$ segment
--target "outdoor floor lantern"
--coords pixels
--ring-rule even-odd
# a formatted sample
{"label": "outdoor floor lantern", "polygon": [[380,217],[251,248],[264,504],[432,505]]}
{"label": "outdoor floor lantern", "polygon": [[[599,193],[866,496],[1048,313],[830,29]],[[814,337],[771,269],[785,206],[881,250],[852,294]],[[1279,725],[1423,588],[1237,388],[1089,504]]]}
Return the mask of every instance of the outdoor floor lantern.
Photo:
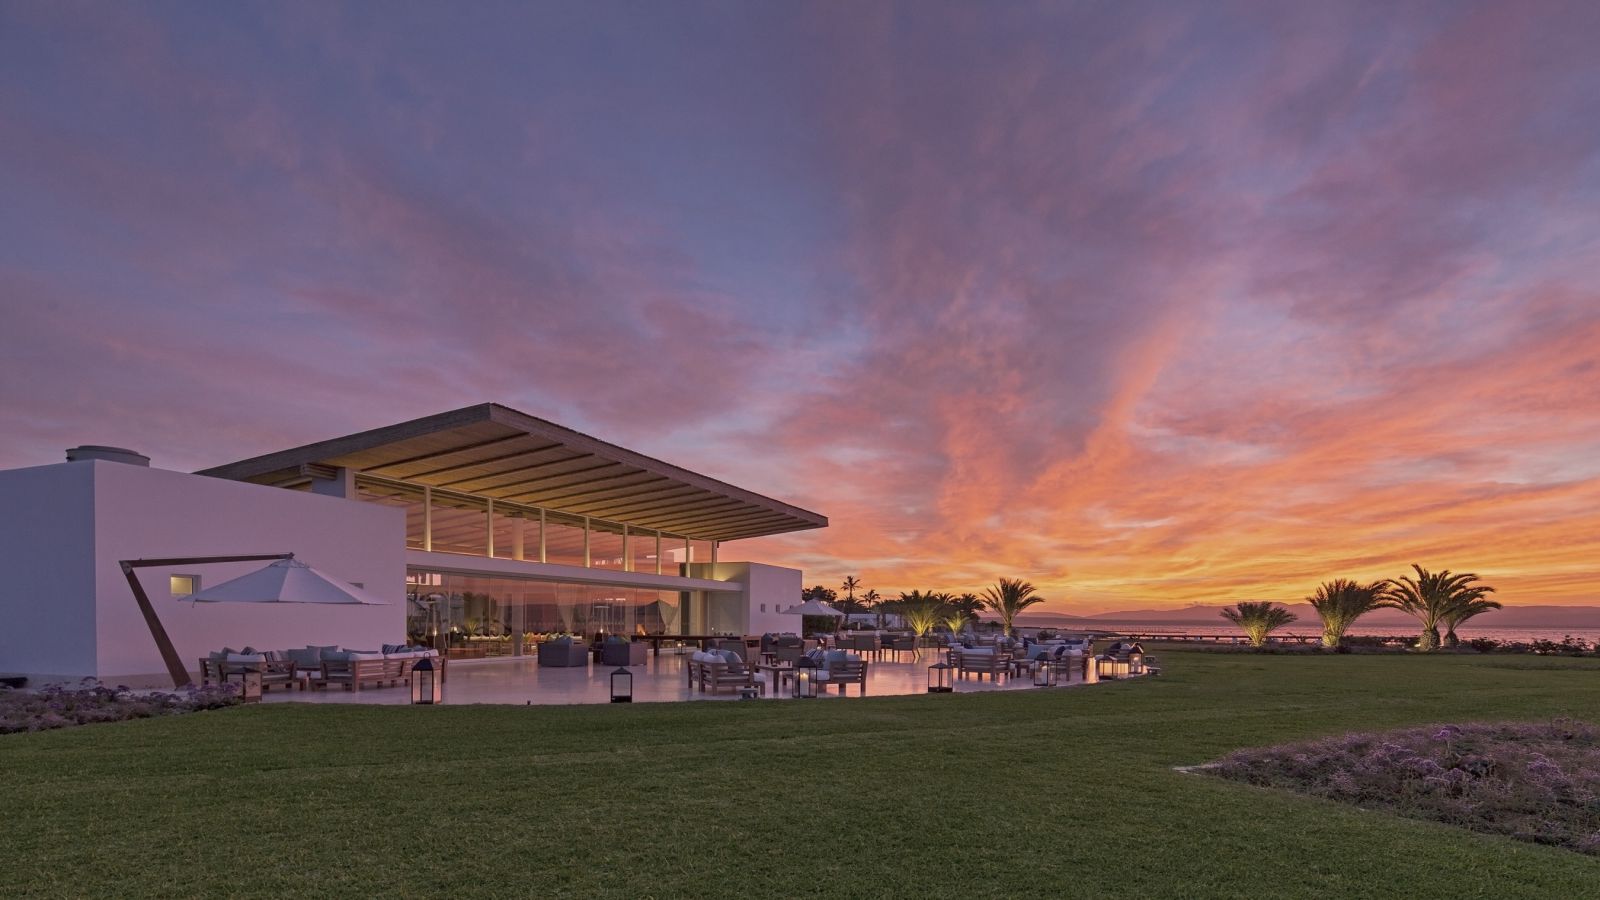
{"label": "outdoor floor lantern", "polygon": [[1045,658],[1036,661],[1033,670],[1032,682],[1035,687],[1052,687],[1056,685],[1057,677],[1055,667],[1050,659]]}
{"label": "outdoor floor lantern", "polygon": [[610,702],[615,703],[631,703],[633,698],[633,677],[630,671],[625,667],[619,667],[610,674]]}
{"label": "outdoor floor lantern", "polygon": [[242,702],[261,702],[263,686],[261,669],[252,665],[246,664],[235,668],[228,669],[224,675],[224,683],[238,685]]}
{"label": "outdoor floor lantern", "polygon": [[808,657],[802,657],[797,661],[794,676],[794,682],[793,697],[797,699],[816,699],[819,695],[819,687],[817,666],[814,660]]}
{"label": "outdoor floor lantern", "polygon": [[1091,653],[1088,653],[1083,656],[1083,680],[1085,684],[1093,684],[1098,682],[1098,677],[1099,669],[1098,658]]}
{"label": "outdoor floor lantern", "polygon": [[434,705],[442,703],[442,681],[431,657],[425,657],[411,668],[410,679],[411,703],[419,705]]}
{"label": "outdoor floor lantern", "polygon": [[946,693],[953,692],[953,682],[952,675],[954,667],[947,662],[940,662],[928,667],[927,678],[927,693]]}
{"label": "outdoor floor lantern", "polygon": [[1130,665],[1126,658],[1119,658],[1112,656],[1102,656],[1100,666],[1102,675],[1112,678],[1124,678],[1129,675]]}
{"label": "outdoor floor lantern", "polygon": [[1129,666],[1129,674],[1134,675],[1140,675],[1144,674],[1144,655],[1141,644],[1133,643],[1127,648],[1127,658]]}

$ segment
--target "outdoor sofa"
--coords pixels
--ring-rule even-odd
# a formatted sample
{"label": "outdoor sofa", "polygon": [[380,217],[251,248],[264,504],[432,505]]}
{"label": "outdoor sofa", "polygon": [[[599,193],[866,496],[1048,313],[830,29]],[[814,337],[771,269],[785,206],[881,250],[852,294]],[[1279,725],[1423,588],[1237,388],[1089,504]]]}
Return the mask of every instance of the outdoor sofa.
{"label": "outdoor sofa", "polygon": [[202,684],[224,681],[226,676],[247,669],[261,670],[263,689],[276,685],[290,686],[298,684],[321,687],[341,683],[351,690],[359,690],[364,686],[382,686],[401,683],[407,679],[413,666],[422,658],[437,657],[437,651],[427,648],[402,645],[386,645],[379,651],[362,651],[342,649],[335,645],[306,647],[277,651],[255,651],[249,647],[237,652],[226,648],[201,659]]}
{"label": "outdoor sofa", "polygon": [[991,681],[997,681],[999,677],[1009,674],[1010,654],[998,652],[994,647],[978,648],[952,647],[950,652],[952,664],[956,666],[958,676],[964,679],[969,674],[975,674],[980,681],[987,675]]}
{"label": "outdoor sofa", "polygon": [[753,666],[746,663],[736,650],[730,649],[716,651],[698,651],[691,655],[688,665],[688,678],[691,689],[697,689],[701,692],[715,694],[726,688],[731,691],[753,688],[765,692],[765,677],[757,674]]}
{"label": "outdoor sofa", "polygon": [[227,648],[209,654],[199,660],[202,685],[220,684],[226,681],[227,675],[253,669],[261,671],[263,691],[277,684],[289,688],[298,682],[294,663],[282,657],[279,651],[258,652],[248,647],[238,652]]}

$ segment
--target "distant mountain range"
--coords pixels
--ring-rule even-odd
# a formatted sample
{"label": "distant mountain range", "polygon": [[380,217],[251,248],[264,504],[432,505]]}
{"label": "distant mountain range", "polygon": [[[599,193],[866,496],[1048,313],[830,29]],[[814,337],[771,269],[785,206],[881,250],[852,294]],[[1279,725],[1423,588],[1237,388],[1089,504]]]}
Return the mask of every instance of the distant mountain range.
{"label": "distant mountain range", "polygon": [[[1018,624],[1026,626],[1092,627],[1098,624],[1207,625],[1227,624],[1220,614],[1225,605],[1195,605],[1178,609],[1154,609],[1128,610],[1081,616],[1056,613],[1025,613],[1018,617]],[[1473,620],[1473,626],[1499,628],[1545,628],[1600,629],[1600,607],[1591,606],[1520,605],[1489,612]],[[1361,618],[1362,626],[1414,626],[1415,618],[1395,610],[1379,610]],[[1283,604],[1300,618],[1295,627],[1307,622],[1317,623],[1316,613],[1308,603]]]}

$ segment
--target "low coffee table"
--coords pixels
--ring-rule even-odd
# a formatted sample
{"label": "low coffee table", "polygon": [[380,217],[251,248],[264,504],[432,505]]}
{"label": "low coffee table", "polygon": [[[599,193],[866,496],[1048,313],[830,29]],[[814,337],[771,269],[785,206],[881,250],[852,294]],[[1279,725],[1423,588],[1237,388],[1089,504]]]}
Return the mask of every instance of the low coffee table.
{"label": "low coffee table", "polygon": [[774,698],[782,693],[785,680],[792,677],[797,668],[791,665],[774,663],[761,663],[756,666],[757,672],[770,673],[770,683]]}

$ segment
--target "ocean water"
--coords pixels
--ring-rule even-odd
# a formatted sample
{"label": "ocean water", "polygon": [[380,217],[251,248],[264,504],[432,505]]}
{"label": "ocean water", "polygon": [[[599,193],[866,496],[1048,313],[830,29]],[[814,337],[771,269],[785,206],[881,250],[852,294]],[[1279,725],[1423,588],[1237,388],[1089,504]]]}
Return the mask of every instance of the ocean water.
{"label": "ocean water", "polygon": [[[1593,644],[1600,641],[1600,630],[1586,629],[1528,627],[1512,628],[1474,627],[1470,624],[1456,630],[1462,640],[1484,637],[1499,641],[1531,642],[1535,640],[1549,640],[1558,642],[1567,636]],[[1241,630],[1231,625],[1166,624],[1142,622],[1123,623],[1111,622],[1097,623],[1096,630],[1141,634],[1153,634],[1242,636]],[[1365,627],[1357,625],[1347,633],[1352,635],[1394,637],[1417,635],[1417,628],[1402,625]],[[1313,623],[1298,622],[1274,634],[1319,637],[1321,629]]]}

